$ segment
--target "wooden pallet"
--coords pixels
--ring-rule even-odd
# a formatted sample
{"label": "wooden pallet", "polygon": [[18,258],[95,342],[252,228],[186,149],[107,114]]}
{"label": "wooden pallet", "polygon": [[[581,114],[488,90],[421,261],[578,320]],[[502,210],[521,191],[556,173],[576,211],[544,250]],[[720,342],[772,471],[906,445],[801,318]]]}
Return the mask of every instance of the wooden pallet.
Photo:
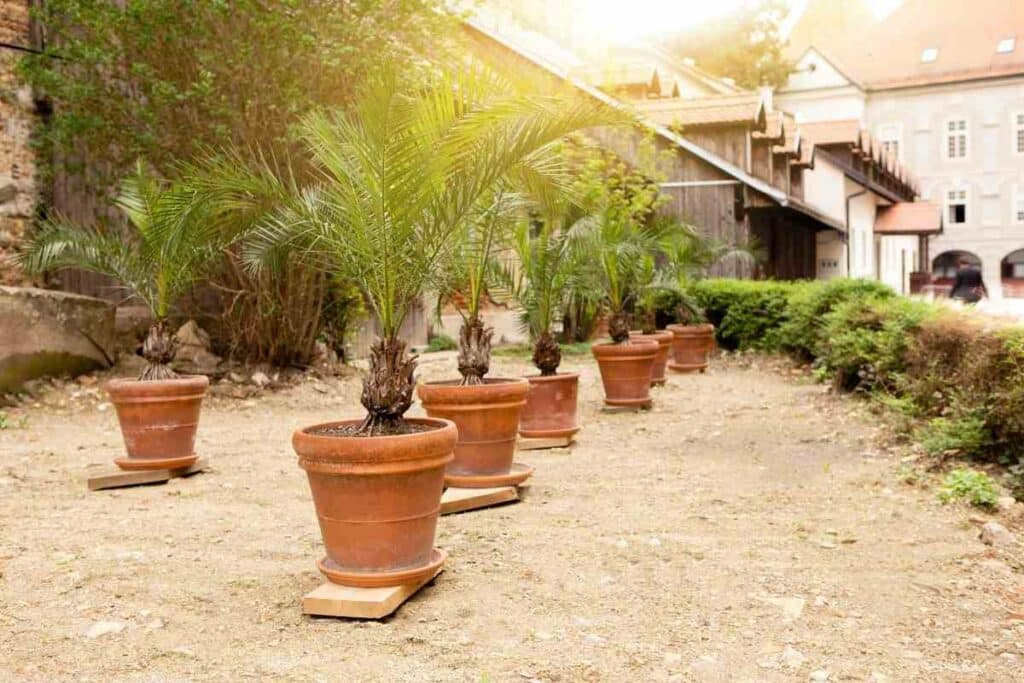
{"label": "wooden pallet", "polygon": [[519,500],[518,488],[514,486],[504,486],[491,488],[447,488],[441,498],[441,515],[457,513],[499,505]]}
{"label": "wooden pallet", "polygon": [[568,437],[548,438],[530,438],[520,437],[517,443],[517,450],[522,451],[547,449],[566,448],[572,445],[575,437],[569,436]]}
{"label": "wooden pallet", "polygon": [[391,587],[367,588],[350,587],[326,582],[302,598],[302,611],[306,615],[360,619],[381,619],[391,614],[425,585],[431,582],[444,570],[440,566],[434,574],[417,582]]}
{"label": "wooden pallet", "polygon": [[119,468],[113,468],[88,478],[86,483],[90,491],[162,483],[166,482],[173,478],[191,476],[205,470],[208,464],[204,458],[199,458],[189,467],[170,470],[166,469],[154,470],[123,470]]}

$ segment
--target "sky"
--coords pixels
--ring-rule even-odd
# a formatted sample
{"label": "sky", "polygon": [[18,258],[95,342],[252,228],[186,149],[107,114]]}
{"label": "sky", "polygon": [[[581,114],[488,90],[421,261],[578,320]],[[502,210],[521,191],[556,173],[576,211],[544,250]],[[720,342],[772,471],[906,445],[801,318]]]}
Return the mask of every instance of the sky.
{"label": "sky", "polygon": [[[588,33],[599,35],[612,42],[632,42],[653,32],[662,33],[677,31],[725,14],[747,0],[627,0],[586,0],[584,16],[578,18]],[[879,18],[896,8],[903,0],[865,0]],[[791,7],[791,16],[797,17],[808,0],[788,0]]]}

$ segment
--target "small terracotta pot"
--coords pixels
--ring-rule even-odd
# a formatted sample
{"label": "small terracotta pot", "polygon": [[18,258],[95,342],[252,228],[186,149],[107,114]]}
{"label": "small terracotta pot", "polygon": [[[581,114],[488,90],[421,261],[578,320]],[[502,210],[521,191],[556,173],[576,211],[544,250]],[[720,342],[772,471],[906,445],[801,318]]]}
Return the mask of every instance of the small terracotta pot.
{"label": "small terracotta pot", "polygon": [[707,369],[709,356],[715,347],[714,326],[710,324],[690,325],[673,324],[666,327],[673,333],[673,358],[668,364],[668,368],[676,372],[703,372]]}
{"label": "small terracotta pot", "polygon": [[598,363],[605,392],[604,402],[611,406],[636,407],[641,408],[650,407],[651,367],[658,353],[659,345],[654,341],[631,341],[624,344],[605,343],[592,345],[592,352]]}
{"label": "small terracotta pot", "polygon": [[332,422],[294,431],[292,442],[300,467],[306,470],[327,556],[318,562],[318,569],[333,583],[360,587],[392,586],[415,582],[431,575],[443,564],[446,554],[433,546],[439,513],[445,467],[451,460],[457,434],[456,426],[448,420],[409,418],[408,423],[429,427],[427,431],[396,435],[364,437],[317,434],[323,428],[358,425],[359,421]]}
{"label": "small terracotta pot", "polygon": [[581,429],[577,421],[578,373],[561,373],[548,376],[535,375],[524,378],[529,382],[529,391],[520,418],[519,435],[526,438],[560,438],[571,437]]}
{"label": "small terracotta pot", "polygon": [[114,460],[117,465],[124,470],[177,469],[191,466],[197,460],[194,445],[201,407],[209,382],[206,376],[199,375],[171,379],[150,381],[115,379],[107,383],[105,388],[117,412],[128,457]]}
{"label": "small terracotta pot", "polygon": [[655,341],[659,345],[658,352],[652,365],[651,378],[651,386],[660,386],[666,384],[666,367],[673,342],[674,336],[671,331],[663,330],[650,334],[645,334],[641,332],[630,331],[630,341]]}
{"label": "small terracotta pot", "polygon": [[484,384],[463,386],[457,381],[435,382],[420,384],[416,389],[424,408],[429,416],[451,420],[458,427],[458,440],[454,450],[454,458],[446,469],[445,485],[462,488],[484,488],[515,485],[525,481],[532,473],[533,469],[513,463],[520,415],[529,387],[527,380],[516,378],[508,379],[486,378]]}

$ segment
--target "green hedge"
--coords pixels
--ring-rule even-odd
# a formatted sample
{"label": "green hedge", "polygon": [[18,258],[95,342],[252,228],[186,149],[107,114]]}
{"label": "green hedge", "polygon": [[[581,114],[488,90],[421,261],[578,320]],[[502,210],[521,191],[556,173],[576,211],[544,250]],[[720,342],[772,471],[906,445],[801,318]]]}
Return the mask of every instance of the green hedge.
{"label": "green hedge", "polygon": [[836,280],[825,282],[799,282],[708,280],[697,283],[692,291],[715,327],[719,345],[725,349],[754,349],[769,352],[784,352],[812,364],[818,374],[843,389],[868,393],[905,415],[907,429],[933,454],[949,453],[1004,464],[1016,475],[1017,493],[1024,493],[1024,327],[1012,326],[943,306],[898,296],[882,284],[860,280]]}

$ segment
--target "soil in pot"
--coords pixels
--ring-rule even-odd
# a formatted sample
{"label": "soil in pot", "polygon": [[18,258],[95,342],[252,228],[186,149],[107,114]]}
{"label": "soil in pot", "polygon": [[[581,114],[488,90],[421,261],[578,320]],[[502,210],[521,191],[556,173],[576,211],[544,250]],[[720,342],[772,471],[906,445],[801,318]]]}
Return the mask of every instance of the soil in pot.
{"label": "soil in pot", "polygon": [[115,463],[124,470],[175,469],[188,467],[196,461],[194,446],[202,402],[209,384],[209,378],[200,375],[161,380],[131,380],[115,379],[107,383],[106,389],[117,413],[128,457],[115,459]]}
{"label": "soil in pot", "polygon": [[532,468],[512,464],[513,460],[521,410],[525,404],[529,385],[526,379],[487,378],[480,385],[461,385],[459,381],[433,382],[418,385],[417,390],[421,403],[429,416],[451,420],[458,427],[458,440],[454,452],[454,458],[447,468],[445,480],[447,485],[463,488],[485,488],[520,484],[532,474]]}
{"label": "soil in pot", "polygon": [[535,375],[524,378],[529,382],[529,391],[520,417],[519,434],[525,438],[564,438],[574,436],[580,429],[577,419],[578,373],[561,373],[547,376]]}
{"label": "soil in pot", "polygon": [[451,461],[457,436],[456,426],[446,419],[410,418],[405,421],[413,428],[401,435],[357,436],[350,433],[361,421],[336,422],[312,426],[294,432],[292,441],[300,467],[306,471],[327,555],[318,562],[318,568],[332,583],[360,587],[391,586],[414,582],[432,575],[444,562],[446,554],[434,546],[446,465]]}
{"label": "soil in pot", "polygon": [[630,331],[630,341],[655,341],[658,345],[658,352],[652,365],[651,376],[651,386],[660,386],[666,384],[666,368],[674,337],[671,331],[665,330],[647,334],[640,332]]}
{"label": "soil in pot", "polygon": [[605,403],[610,406],[647,408],[651,406],[650,388],[651,384],[651,368],[658,353],[659,345],[654,341],[632,341],[622,344],[607,343],[592,345],[592,352],[598,363],[605,392]]}
{"label": "soil in pot", "polygon": [[673,333],[673,341],[672,358],[668,364],[669,369],[676,372],[703,372],[707,369],[710,354],[715,345],[714,334],[714,326],[710,324],[690,325],[673,324],[666,328]]}

